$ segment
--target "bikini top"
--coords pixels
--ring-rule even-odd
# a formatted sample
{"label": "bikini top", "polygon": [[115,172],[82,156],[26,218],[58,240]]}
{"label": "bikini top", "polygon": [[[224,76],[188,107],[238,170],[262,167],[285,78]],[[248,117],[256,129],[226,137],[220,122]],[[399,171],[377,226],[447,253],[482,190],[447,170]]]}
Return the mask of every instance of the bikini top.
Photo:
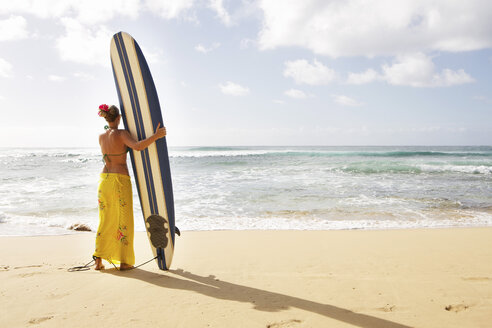
{"label": "bikini top", "polygon": [[130,151],[130,149],[128,146],[125,151],[123,153],[117,154],[103,154],[103,158],[102,159],[104,163],[106,163],[106,159],[109,161],[107,162],[111,162],[110,158],[108,157],[113,156],[120,156],[125,154]]}

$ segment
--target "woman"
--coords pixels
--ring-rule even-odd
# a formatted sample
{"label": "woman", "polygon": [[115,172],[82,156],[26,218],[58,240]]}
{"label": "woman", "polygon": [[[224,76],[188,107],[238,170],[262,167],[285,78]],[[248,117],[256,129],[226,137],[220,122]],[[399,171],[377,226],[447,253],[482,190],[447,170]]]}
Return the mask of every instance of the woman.
{"label": "woman", "polygon": [[148,138],[137,142],[127,131],[118,129],[121,118],[118,108],[114,106],[109,107],[104,104],[99,107],[99,115],[108,121],[107,131],[99,136],[99,141],[105,165],[101,174],[98,192],[99,213],[100,221],[96,238],[96,247],[94,255],[96,263],[96,270],[104,269],[102,258],[112,263],[120,264],[120,270],[131,269],[135,262],[133,244],[134,231],[133,226],[133,200],[131,183],[127,163],[127,153],[129,148],[140,151],[145,149],[158,139],[166,136],[166,129],[158,125],[154,134]]}

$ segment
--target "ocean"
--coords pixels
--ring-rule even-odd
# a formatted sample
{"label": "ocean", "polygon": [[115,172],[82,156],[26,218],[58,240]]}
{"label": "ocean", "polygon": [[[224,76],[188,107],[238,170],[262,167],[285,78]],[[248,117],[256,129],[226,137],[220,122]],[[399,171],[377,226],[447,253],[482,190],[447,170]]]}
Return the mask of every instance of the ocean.
{"label": "ocean", "polygon": [[[181,230],[252,230],[261,229],[328,230],[351,229],[400,229],[492,226],[492,147],[177,147],[169,150],[175,200],[176,224]],[[97,190],[99,175],[103,166],[100,150],[96,148],[50,148],[44,149],[0,148],[0,236],[25,235],[51,235],[77,233],[67,228],[76,223],[86,224],[96,231],[98,225]],[[134,185],[135,230],[145,231],[137,193]]]}

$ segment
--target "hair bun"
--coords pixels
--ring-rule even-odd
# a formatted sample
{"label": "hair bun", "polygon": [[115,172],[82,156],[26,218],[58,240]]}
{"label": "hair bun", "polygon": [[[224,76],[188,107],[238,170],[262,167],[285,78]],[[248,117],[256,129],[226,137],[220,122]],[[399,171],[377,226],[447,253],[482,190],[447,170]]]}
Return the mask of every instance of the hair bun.
{"label": "hair bun", "polygon": [[108,105],[104,104],[102,104],[99,106],[99,110],[98,114],[100,117],[104,117],[104,118],[106,117],[109,110],[109,109]]}
{"label": "hair bun", "polygon": [[120,115],[119,110],[116,106],[112,105],[110,107],[105,104],[103,104],[99,106],[99,110],[98,115],[101,117],[105,118],[107,122],[113,122]]}

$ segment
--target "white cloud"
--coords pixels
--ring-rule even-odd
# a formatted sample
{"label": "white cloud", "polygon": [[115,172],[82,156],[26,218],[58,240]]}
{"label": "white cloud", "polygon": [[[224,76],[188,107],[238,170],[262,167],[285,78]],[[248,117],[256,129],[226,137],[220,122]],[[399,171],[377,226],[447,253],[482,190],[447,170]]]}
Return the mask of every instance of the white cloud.
{"label": "white cloud", "polygon": [[117,16],[127,17],[131,19],[135,19],[138,17],[140,6],[140,0],[88,0],[81,1],[79,0],[72,0],[72,7],[78,12],[77,19],[86,24],[91,24],[104,23]]}
{"label": "white cloud", "polygon": [[492,100],[487,97],[488,96],[479,95],[481,96],[474,96],[473,98],[474,100],[488,104],[492,104]]}
{"label": "white cloud", "polygon": [[162,17],[166,19],[171,19],[179,17],[183,15],[189,10],[191,9],[194,3],[194,0],[146,0],[145,3],[150,11],[156,13]]}
{"label": "white cloud", "polygon": [[55,75],[49,75],[48,78],[50,81],[55,82],[62,82],[66,80],[66,78],[61,76]]}
{"label": "white cloud", "polygon": [[463,69],[453,70],[446,68],[439,72],[436,69],[435,65],[430,57],[422,53],[416,53],[414,54],[400,55],[396,57],[391,65],[386,64],[382,65],[380,74],[371,68],[361,73],[348,73],[347,83],[350,84],[360,85],[376,81],[385,81],[392,85],[419,87],[445,87],[462,84],[471,83],[475,81],[470,75],[466,73]]}
{"label": "white cloud", "polygon": [[474,79],[461,69],[454,71],[450,69],[443,69],[441,73],[436,72],[435,65],[429,57],[421,53],[416,54],[397,56],[392,65],[382,65],[383,77],[389,84],[396,85],[403,85],[417,87],[440,87],[456,85],[474,82]]}
{"label": "white cloud", "polygon": [[293,61],[289,61],[285,62],[284,77],[292,77],[296,83],[301,84],[318,85],[322,85],[327,84],[333,81],[336,77],[335,71],[329,68],[316,60],[311,64],[306,60],[297,60]]}
{"label": "white cloud", "polygon": [[139,0],[106,0],[102,1],[98,0],[86,0],[82,1],[78,0],[63,0],[68,2],[66,12],[60,17],[69,15],[72,11],[76,13],[76,17],[78,21],[84,24],[101,24],[117,16],[127,17],[133,19],[138,17],[139,10],[141,5]]}
{"label": "white cloud", "polygon": [[62,23],[65,27],[65,34],[56,40],[56,46],[62,60],[92,65],[100,65],[110,67],[110,61],[108,52],[109,42],[114,34],[108,30],[105,26],[100,26],[86,27],[76,20],[71,18],[61,18]]}
{"label": "white cloud", "polygon": [[229,81],[224,84],[220,84],[219,87],[220,88],[222,93],[229,95],[236,96],[244,96],[249,94],[250,92],[249,88],[244,87],[238,84]]}
{"label": "white cloud", "polygon": [[287,46],[296,46],[309,49],[315,53],[333,57],[352,56],[396,55],[406,53],[436,51],[447,51],[454,52],[484,49],[492,46],[492,20],[489,15],[492,10],[492,1],[471,0],[460,2],[458,6],[454,1],[442,0],[431,1],[421,0],[402,0],[398,1],[384,0],[377,1],[355,0],[350,1],[340,0],[327,1],[323,0],[288,0],[284,1],[272,0],[260,0],[258,6],[263,12],[263,21],[262,28],[258,36],[260,49],[271,49]]}
{"label": "white cloud", "polygon": [[20,16],[11,15],[8,19],[0,20],[0,41],[17,40],[27,38],[28,35],[26,19],[24,17]]}
{"label": "white cloud", "polygon": [[247,49],[256,44],[257,43],[256,40],[251,39],[247,38],[243,39],[242,39],[240,43],[240,49]]}
{"label": "white cloud", "polygon": [[84,81],[91,81],[96,79],[94,75],[88,73],[82,72],[77,72],[73,74],[73,76]]}
{"label": "white cloud", "polygon": [[12,76],[12,65],[7,61],[1,58],[0,59],[0,77],[4,77],[7,78]]}
{"label": "white cloud", "polygon": [[6,14],[17,13],[30,14],[43,19],[56,17],[60,17],[65,14],[69,11],[71,5],[70,0],[65,1],[63,0],[46,1],[32,0],[18,0],[14,1],[3,1],[0,7],[0,14]]}
{"label": "white cloud", "polygon": [[381,80],[382,79],[381,75],[376,72],[376,71],[372,69],[369,69],[364,72],[360,73],[349,73],[348,75],[347,82],[348,84],[352,84],[359,85],[369,83],[375,81]]}
{"label": "white cloud", "polygon": [[232,21],[230,16],[226,9],[224,7],[223,0],[210,0],[209,5],[209,6],[212,10],[216,12],[218,18],[221,20],[223,24],[227,26],[231,26],[232,25]]}
{"label": "white cloud", "polygon": [[332,95],[332,97],[336,103],[337,103],[344,106],[355,107],[361,106],[364,104],[354,99],[344,95]]}
{"label": "white cloud", "polygon": [[308,95],[304,92],[300,90],[295,89],[291,89],[286,91],[285,90],[284,94],[289,97],[297,99],[304,99],[308,97]]}
{"label": "white cloud", "polygon": [[148,48],[144,45],[140,45],[142,52],[144,55],[147,62],[147,63],[152,64],[156,64],[166,62],[166,59],[164,59],[164,53],[162,49],[157,48],[153,48],[152,50]]}
{"label": "white cloud", "polygon": [[0,10],[0,14],[15,13],[19,13],[30,14],[43,19],[50,18],[61,18],[67,16],[75,17],[80,22],[84,24],[93,24],[106,22],[116,16],[121,16],[128,17],[133,19],[137,17],[141,6],[140,0],[86,0],[82,1],[78,0],[16,0],[14,1],[4,1],[1,6]]}
{"label": "white cloud", "polygon": [[202,53],[206,54],[220,47],[221,45],[220,43],[216,42],[211,45],[212,46],[207,47],[201,44],[197,44],[199,45],[195,46],[195,50]]}

